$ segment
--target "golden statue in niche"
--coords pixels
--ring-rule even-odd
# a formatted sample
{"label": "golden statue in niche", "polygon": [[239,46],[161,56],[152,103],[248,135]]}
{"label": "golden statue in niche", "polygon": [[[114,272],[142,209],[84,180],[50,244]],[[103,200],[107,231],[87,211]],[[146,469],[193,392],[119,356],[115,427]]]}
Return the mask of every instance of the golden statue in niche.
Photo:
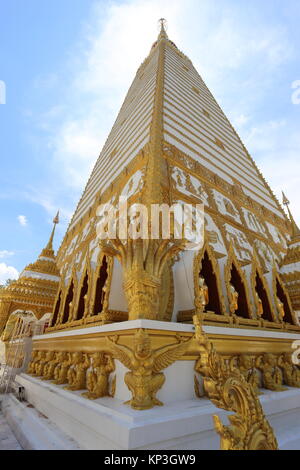
{"label": "golden statue in niche", "polygon": [[198,289],[198,294],[196,297],[195,302],[195,306],[197,310],[198,313],[202,313],[204,312],[206,307],[209,302],[209,294],[208,287],[205,282],[205,279],[201,276],[199,276]]}
{"label": "golden statue in niche", "polygon": [[114,371],[115,367],[114,362],[111,356],[102,352],[98,352],[92,355],[92,370],[87,372],[86,383],[86,387],[88,391],[81,395],[85,397],[93,400],[102,397],[106,396],[110,396],[109,389],[109,377],[110,373]]}
{"label": "golden statue in niche", "polygon": [[264,312],[263,307],[263,303],[257,292],[255,292],[255,295],[258,307],[257,310],[257,315],[260,319],[261,318]]}
{"label": "golden statue in niche", "polygon": [[127,402],[132,408],[140,410],[149,409],[156,405],[160,406],[164,404],[156,398],[156,394],[163,385],[165,381],[165,376],[161,371],[175,362],[185,353],[191,341],[182,341],[182,339],[178,338],[179,343],[168,345],[153,351],[151,347],[151,341],[148,334],[145,330],[141,329],[134,334],[134,339],[133,350],[124,345],[117,344],[119,338],[118,336],[106,338],[112,355],[126,366],[130,371],[125,374],[124,381],[132,394],[132,398]]}
{"label": "golden statue in niche", "polygon": [[229,305],[230,313],[233,314],[238,310],[238,304],[239,294],[236,290],[234,286],[230,283],[230,294]]}
{"label": "golden statue in niche", "polygon": [[283,322],[284,320],[285,314],[284,305],[278,297],[277,295],[276,298],[276,304],[278,312],[278,314],[280,322]]}

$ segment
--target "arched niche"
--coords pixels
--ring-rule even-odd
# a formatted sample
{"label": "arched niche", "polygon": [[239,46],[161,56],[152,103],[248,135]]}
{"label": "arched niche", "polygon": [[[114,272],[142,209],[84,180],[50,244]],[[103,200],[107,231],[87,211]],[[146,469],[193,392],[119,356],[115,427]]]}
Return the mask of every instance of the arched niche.
{"label": "arched niche", "polygon": [[283,305],[284,309],[284,316],[283,321],[293,325],[297,325],[297,323],[294,312],[289,295],[285,287],[283,282],[278,274],[275,265],[273,268],[273,287],[274,299],[278,314],[278,316],[280,315],[277,298],[278,298]]}
{"label": "arched niche", "polygon": [[87,294],[88,294],[89,282],[89,274],[87,269],[86,269],[81,281],[79,288],[79,296],[77,306],[76,313],[74,317],[75,320],[80,320],[84,317],[85,313]]}
{"label": "arched niche", "polygon": [[68,322],[69,321],[70,313],[72,313],[70,308],[70,304],[73,302],[74,294],[74,282],[73,278],[72,278],[68,288],[66,298],[65,297],[64,307],[62,315],[62,319],[61,323],[64,324]]}
{"label": "arched niche", "polygon": [[49,312],[50,313],[46,313],[35,323],[34,328],[34,335],[40,335],[44,333],[48,327],[50,323],[52,314]]}
{"label": "arched niche", "polygon": [[91,312],[91,316],[95,316],[107,310],[108,308],[108,301],[111,283],[112,272],[113,260],[112,258],[100,252],[98,260],[98,267],[96,271],[96,275],[94,287],[93,298],[91,303],[92,307]]}
{"label": "arched niche", "polygon": [[229,305],[230,307],[232,295],[232,286],[238,294],[238,308],[234,313],[238,316],[247,319],[253,318],[251,311],[251,305],[249,291],[245,274],[242,269],[236,257],[232,243],[229,250],[228,257],[225,267],[224,273],[225,281],[227,292]]}
{"label": "arched niche", "polygon": [[[275,314],[271,298],[269,289],[268,284],[263,274],[262,268],[260,266],[258,260],[256,256],[253,257],[251,276],[251,284],[254,302],[256,309],[257,319],[261,318],[268,321],[272,322],[276,322],[277,318]],[[262,310],[262,314],[260,315],[261,310]]]}
{"label": "arched niche", "polygon": [[210,311],[216,314],[226,314],[225,304],[221,284],[219,267],[213,251],[208,242],[205,242],[203,247],[196,256],[194,260],[194,285],[195,305],[200,294],[199,278],[203,277],[208,288],[209,301],[206,307],[205,311]]}
{"label": "arched niche", "polygon": [[11,313],[8,319],[4,330],[1,336],[1,340],[5,342],[9,341],[11,338],[14,332],[17,328],[18,322],[19,322],[21,318],[24,322],[29,323],[37,321],[37,318],[33,312],[28,310],[15,310],[15,311]]}
{"label": "arched niche", "polygon": [[50,321],[50,326],[53,327],[57,323],[61,305],[62,293],[61,289],[60,289],[57,295],[56,299],[53,313],[52,317]]}

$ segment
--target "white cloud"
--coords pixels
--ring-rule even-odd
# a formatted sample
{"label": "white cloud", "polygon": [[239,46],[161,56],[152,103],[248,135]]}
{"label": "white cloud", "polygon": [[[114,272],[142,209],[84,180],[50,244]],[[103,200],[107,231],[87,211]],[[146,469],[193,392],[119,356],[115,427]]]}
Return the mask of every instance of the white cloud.
{"label": "white cloud", "polygon": [[19,273],[14,267],[10,266],[9,266],[5,263],[0,263],[0,284],[4,284],[7,279],[17,279],[19,275]]}
{"label": "white cloud", "polygon": [[290,207],[295,219],[300,223],[300,197],[299,186],[300,164],[299,154],[300,142],[300,136],[295,124],[294,125],[282,119],[277,121],[270,121],[258,123],[255,126],[244,129],[240,128],[240,132],[244,137],[244,142],[268,183],[280,202],[282,201],[282,190],[284,191],[291,203]]}
{"label": "white cloud", "polygon": [[23,215],[19,215],[17,218],[21,226],[27,226],[28,222],[27,217]]}
{"label": "white cloud", "polygon": [[5,250],[1,250],[3,251],[0,251],[0,259],[6,258],[14,255],[14,252]]}

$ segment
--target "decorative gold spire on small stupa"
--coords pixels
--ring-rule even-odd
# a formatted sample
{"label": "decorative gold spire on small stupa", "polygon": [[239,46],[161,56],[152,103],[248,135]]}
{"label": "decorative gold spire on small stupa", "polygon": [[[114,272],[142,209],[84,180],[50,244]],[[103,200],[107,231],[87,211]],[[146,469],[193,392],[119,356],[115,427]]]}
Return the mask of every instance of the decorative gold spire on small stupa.
{"label": "decorative gold spire on small stupa", "polygon": [[167,23],[166,19],[162,18],[160,20],[159,18],[160,28],[160,32],[158,38],[158,40],[164,39],[168,39],[168,34],[167,36],[166,29]]}
{"label": "decorative gold spire on small stupa", "polygon": [[299,237],[300,235],[300,231],[294,219],[289,207],[290,203],[290,202],[283,191],[282,190],[282,195],[283,199],[282,202],[287,208],[287,209],[292,226],[292,237]]}
{"label": "decorative gold spire on small stupa", "polygon": [[54,224],[52,232],[50,238],[46,247],[46,249],[53,250],[53,242],[56,226],[59,222],[59,210],[53,220],[53,224]]}

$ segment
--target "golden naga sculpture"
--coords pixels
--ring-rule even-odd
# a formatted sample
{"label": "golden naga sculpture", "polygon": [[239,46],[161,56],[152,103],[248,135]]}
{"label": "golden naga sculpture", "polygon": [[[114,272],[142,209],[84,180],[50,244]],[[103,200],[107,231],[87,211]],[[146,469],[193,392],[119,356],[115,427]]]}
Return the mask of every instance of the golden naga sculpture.
{"label": "golden naga sculpture", "polygon": [[64,384],[68,382],[67,375],[69,368],[72,364],[72,360],[71,355],[70,353],[61,351],[62,352],[58,352],[57,356],[58,362],[54,370],[53,376],[54,380],[53,383],[58,384],[56,385],[63,384]]}
{"label": "golden naga sculpture", "polygon": [[92,370],[88,371],[86,379],[86,387],[88,391],[81,395],[93,400],[101,397],[113,395],[109,393],[109,376],[115,369],[114,361],[111,356],[102,352],[97,352],[92,355]]}
{"label": "golden naga sculpture", "polygon": [[205,279],[201,276],[199,276],[199,287],[198,294],[195,299],[195,305],[197,312],[198,313],[202,313],[204,312],[206,307],[209,302],[209,294],[208,287],[205,282]]}
{"label": "golden naga sculpture", "polygon": [[142,318],[156,320],[159,316],[159,305],[163,271],[168,261],[173,259],[185,246],[185,241],[179,240],[149,240],[139,239],[135,240],[129,239],[124,242],[117,238],[107,241],[101,241],[101,247],[104,253],[109,256],[116,256],[122,265],[124,279],[123,284],[126,297],[128,304],[128,319],[131,320]]}
{"label": "golden naga sculpture", "polygon": [[229,416],[230,426],[224,426],[217,415],[214,416],[215,427],[221,438],[221,450],[278,450],[278,445],[272,429],[265,416],[259,400],[251,384],[246,381],[242,373],[223,359],[215,350],[213,344],[208,339],[202,328],[199,316],[195,315],[193,319],[196,331],[195,337],[199,350],[200,356],[196,365],[196,370],[203,376],[205,392],[213,403],[218,407],[236,413],[233,415]]}
{"label": "golden naga sculpture", "polygon": [[118,340],[118,336],[107,338],[107,340],[112,356],[124,364],[130,371],[125,374],[125,382],[127,386],[132,394],[132,398],[127,402],[132,408],[139,410],[149,409],[156,405],[160,406],[164,404],[156,398],[156,394],[163,385],[165,381],[165,376],[161,371],[169,366],[176,361],[186,352],[191,340],[183,341],[178,338],[179,344],[171,344],[160,348],[154,351],[151,347],[151,341],[149,336],[145,330],[141,329],[135,333],[133,350],[124,345],[117,344]]}
{"label": "golden naga sculpture", "polygon": [[56,367],[59,363],[59,353],[52,351],[52,354],[44,368],[44,371],[42,380],[52,380],[54,377],[54,372]]}
{"label": "golden naga sculpture", "polygon": [[90,365],[90,360],[89,355],[79,351],[72,353],[71,358],[71,366],[68,370],[67,375],[68,386],[65,387],[65,389],[70,390],[81,390],[86,388],[86,372]]}
{"label": "golden naga sculpture", "polygon": [[238,309],[238,301],[239,295],[235,288],[231,283],[230,286],[230,290],[229,309],[231,314],[235,314],[235,313]]}
{"label": "golden naga sculpture", "polygon": [[281,369],[283,373],[283,380],[286,385],[293,387],[300,387],[300,369],[294,364],[293,363],[292,358],[292,354],[288,353],[285,353],[279,357],[278,361],[278,365]]}
{"label": "golden naga sculpture", "polygon": [[263,393],[259,391],[260,385],[260,379],[258,371],[254,368],[254,360],[251,356],[246,354],[243,354],[238,356],[234,356],[231,360],[231,365],[237,367],[244,377],[247,382],[252,385],[254,390],[257,395],[261,395]]}
{"label": "golden naga sculpture", "polygon": [[278,392],[283,391],[288,389],[282,386],[283,378],[282,373],[277,364],[277,360],[276,356],[270,353],[266,353],[256,358],[256,367],[262,371],[263,384],[264,388],[274,391]]}

